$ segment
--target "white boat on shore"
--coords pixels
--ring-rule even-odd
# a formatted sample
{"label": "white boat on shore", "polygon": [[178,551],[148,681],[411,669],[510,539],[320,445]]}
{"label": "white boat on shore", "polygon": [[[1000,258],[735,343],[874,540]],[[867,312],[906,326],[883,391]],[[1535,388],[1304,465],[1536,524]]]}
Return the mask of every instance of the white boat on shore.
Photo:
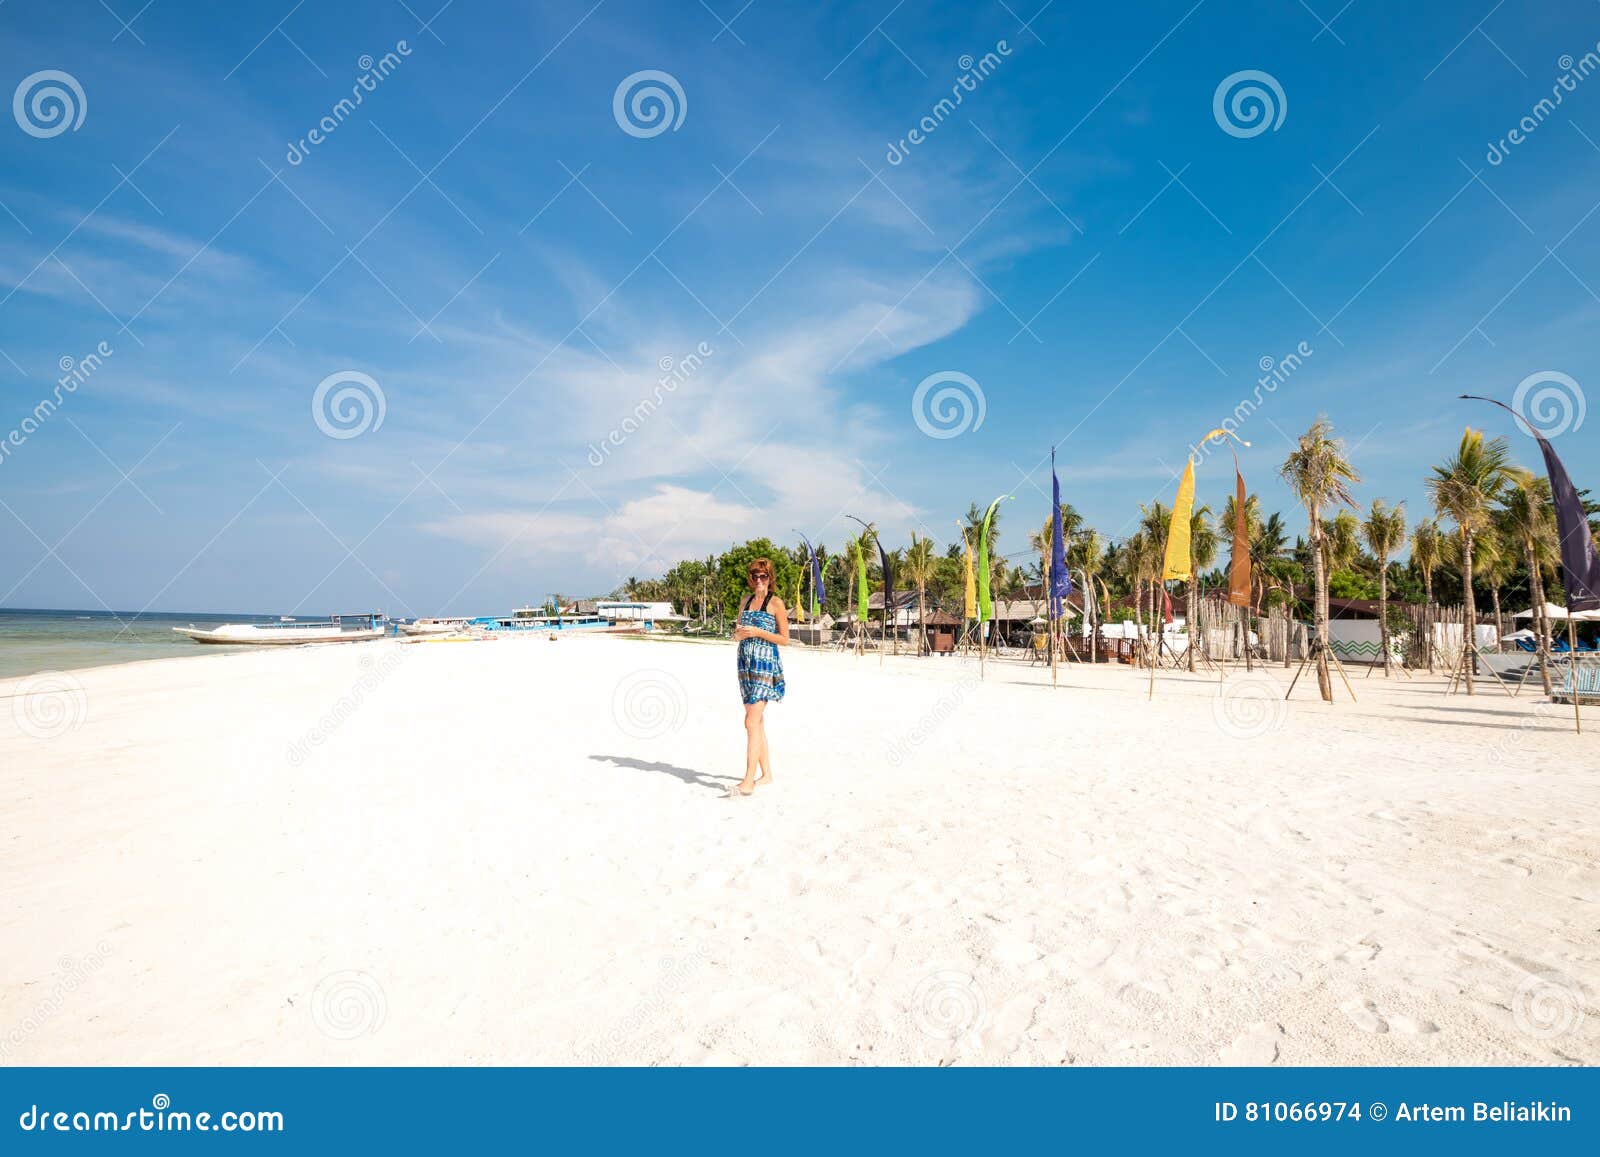
{"label": "white boat on shore", "polygon": [[214,628],[174,627],[174,631],[199,643],[229,645],[301,645],[305,644],[355,642],[381,639],[386,633],[386,619],[380,612],[348,615],[336,615],[320,621],[281,621],[277,623],[250,623],[224,624]]}
{"label": "white boat on shore", "polygon": [[458,617],[454,618],[420,618],[408,623],[400,623],[397,628],[407,636],[424,636],[442,634],[453,634],[465,631],[472,622],[469,618]]}

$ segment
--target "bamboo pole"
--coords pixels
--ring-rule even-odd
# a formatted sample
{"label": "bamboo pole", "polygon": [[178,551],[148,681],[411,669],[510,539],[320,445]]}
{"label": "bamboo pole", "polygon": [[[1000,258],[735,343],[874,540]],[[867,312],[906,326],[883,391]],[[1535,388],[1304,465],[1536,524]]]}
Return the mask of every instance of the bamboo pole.
{"label": "bamboo pole", "polygon": [[[1159,662],[1160,650],[1162,635],[1158,629],[1155,633],[1155,647],[1151,654],[1149,684],[1147,699],[1153,700],[1156,668]],[[1153,617],[1159,622],[1159,611]],[[1165,588],[1163,583],[1159,589],[1164,593]]]}
{"label": "bamboo pole", "polygon": [[985,623],[981,606],[980,605],[977,623],[980,664],[980,682],[985,678],[986,636],[984,629]]}
{"label": "bamboo pole", "polygon": [[1581,735],[1580,694],[1578,658],[1575,627],[1572,610],[1569,603],[1567,618],[1569,649],[1569,669],[1576,730]]}

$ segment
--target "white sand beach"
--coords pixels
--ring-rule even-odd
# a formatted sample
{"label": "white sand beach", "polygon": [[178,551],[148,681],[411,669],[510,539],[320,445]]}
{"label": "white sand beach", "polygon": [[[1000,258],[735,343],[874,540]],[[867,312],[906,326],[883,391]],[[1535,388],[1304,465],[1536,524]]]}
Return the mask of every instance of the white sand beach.
{"label": "white sand beach", "polygon": [[786,651],[789,699],[768,712],[777,783],[742,801],[723,797],[742,770],[743,738],[730,647],[642,640],[565,638],[403,646],[399,642],[174,659],[74,672],[77,689],[45,701],[38,680],[0,680],[0,1060],[12,1064],[855,1063],[1463,1064],[1600,1062],[1600,767],[1593,734],[1573,735],[1571,711],[1480,683],[1476,697],[1442,695],[1442,678],[1355,678],[1359,702],[1324,705],[1304,679],[1290,705],[1268,696],[1292,671],[1215,678],[1163,672],[1149,704],[1141,671],[1068,665],[1052,691],[1047,669],[1000,662],[980,686],[975,663]]}

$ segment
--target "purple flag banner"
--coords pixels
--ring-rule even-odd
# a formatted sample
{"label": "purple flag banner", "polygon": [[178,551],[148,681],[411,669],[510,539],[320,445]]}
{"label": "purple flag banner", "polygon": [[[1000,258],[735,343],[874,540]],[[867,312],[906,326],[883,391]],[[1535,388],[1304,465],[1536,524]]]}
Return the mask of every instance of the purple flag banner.
{"label": "purple flag banner", "polygon": [[1071,581],[1065,558],[1065,549],[1059,480],[1056,473],[1054,448],[1052,448],[1051,458],[1052,472],[1052,537],[1049,585],[1052,617],[1059,618],[1065,614],[1065,600],[1071,592]]}
{"label": "purple flag banner", "polygon": [[1575,486],[1551,444],[1509,406],[1490,398],[1461,394],[1462,399],[1486,401],[1499,406],[1519,418],[1519,423],[1528,429],[1538,443],[1545,462],[1555,509],[1567,608],[1572,613],[1600,608],[1600,559],[1597,555],[1586,513]]}

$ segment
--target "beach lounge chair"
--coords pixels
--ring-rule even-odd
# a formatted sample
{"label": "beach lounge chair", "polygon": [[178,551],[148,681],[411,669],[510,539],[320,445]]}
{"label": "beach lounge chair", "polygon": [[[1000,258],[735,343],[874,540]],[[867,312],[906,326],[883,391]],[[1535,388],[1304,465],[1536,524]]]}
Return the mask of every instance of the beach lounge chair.
{"label": "beach lounge chair", "polygon": [[1557,700],[1570,703],[1575,694],[1582,702],[1591,703],[1600,699],[1600,665],[1575,661],[1567,664],[1562,685],[1556,695]]}
{"label": "beach lounge chair", "polygon": [[1537,649],[1536,645],[1532,640],[1524,639],[1516,639],[1515,644],[1519,650],[1529,653],[1536,653]]}

